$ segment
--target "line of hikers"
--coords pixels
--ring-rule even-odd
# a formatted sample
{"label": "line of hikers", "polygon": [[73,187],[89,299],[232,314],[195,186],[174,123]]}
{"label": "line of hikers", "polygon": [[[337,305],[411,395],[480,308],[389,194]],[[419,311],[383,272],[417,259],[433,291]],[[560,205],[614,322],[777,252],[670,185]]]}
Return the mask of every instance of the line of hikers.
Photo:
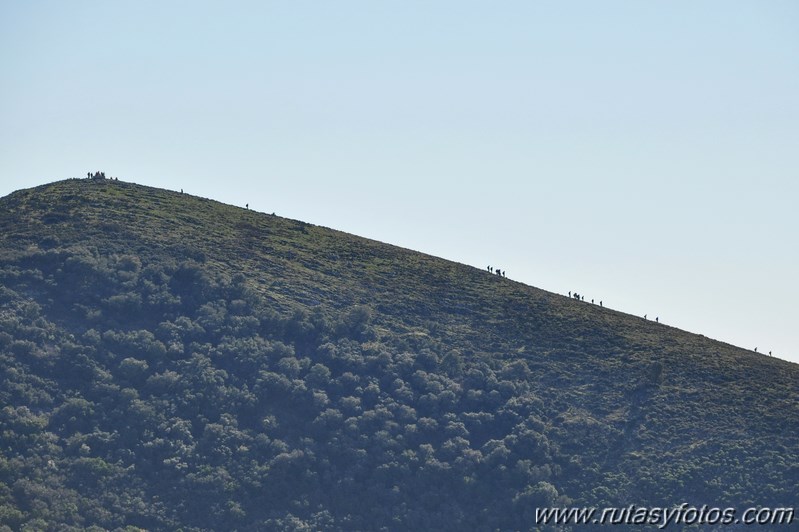
{"label": "line of hikers", "polygon": [[[585,297],[581,295],[576,292],[569,291],[568,293],[569,297],[577,300],[578,301],[585,301]],[[644,314],[643,317],[644,320],[648,320],[648,314]],[[656,316],[654,320],[657,323],[659,323],[659,316]],[[600,307],[604,307],[602,299],[599,302]],[[756,346],[753,351],[758,354],[758,348]],[[771,350],[768,353],[769,356],[773,356]],[[591,303],[594,304],[594,299],[590,299]]]}
{"label": "line of hikers", "polygon": [[[568,293],[569,297],[577,300],[578,301],[585,301],[585,296],[581,295],[576,292],[572,293],[570,290]],[[604,307],[602,299],[601,301],[600,299],[599,304],[600,307]],[[646,314],[642,317],[646,320],[648,319],[648,315]],[[595,300],[591,298],[590,302],[595,305]],[[656,323],[659,323],[659,317],[655,318]]]}
{"label": "line of hikers", "polygon": [[487,266],[487,271],[491,272],[489,273],[494,273],[502,277],[506,277],[505,273],[506,272],[497,268],[496,271],[491,265]]}
{"label": "line of hikers", "polygon": [[[570,298],[577,299],[575,300],[581,301],[585,301],[585,297],[581,295],[576,292],[575,291],[573,295],[571,291],[568,292]],[[601,300],[600,299],[599,304],[602,308],[603,306],[603,301]],[[590,302],[595,305],[595,300],[591,298]]]}

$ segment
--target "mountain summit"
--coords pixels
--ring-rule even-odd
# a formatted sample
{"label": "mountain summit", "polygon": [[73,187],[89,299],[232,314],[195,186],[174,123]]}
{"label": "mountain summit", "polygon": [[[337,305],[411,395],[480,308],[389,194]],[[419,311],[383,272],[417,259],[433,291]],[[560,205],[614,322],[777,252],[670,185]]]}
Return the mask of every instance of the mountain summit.
{"label": "mountain summit", "polygon": [[0,198],[0,529],[28,530],[556,530],[535,523],[535,508],[562,506],[638,507],[789,507],[799,499],[799,366],[673,328],[528,286],[479,269],[337,231],[184,194],[107,179],[64,180]]}

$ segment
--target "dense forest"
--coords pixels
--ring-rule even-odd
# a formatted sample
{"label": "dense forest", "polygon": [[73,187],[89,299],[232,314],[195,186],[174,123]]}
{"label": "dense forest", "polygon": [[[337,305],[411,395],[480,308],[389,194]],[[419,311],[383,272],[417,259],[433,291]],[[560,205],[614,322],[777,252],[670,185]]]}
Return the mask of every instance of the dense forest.
{"label": "dense forest", "polygon": [[177,193],[111,180],[66,180],[0,198],[0,530],[534,530],[536,507],[658,505],[793,506],[799,497],[799,367],[697,335],[527,286],[479,269],[316,226]]}

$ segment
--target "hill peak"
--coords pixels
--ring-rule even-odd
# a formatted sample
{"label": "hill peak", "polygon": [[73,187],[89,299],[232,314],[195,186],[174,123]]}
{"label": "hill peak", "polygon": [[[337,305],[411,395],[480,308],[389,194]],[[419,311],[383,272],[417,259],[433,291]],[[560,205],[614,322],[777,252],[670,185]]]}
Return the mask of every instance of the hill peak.
{"label": "hill peak", "polygon": [[[533,507],[562,504],[611,505],[646,504],[787,504],[796,498],[797,472],[784,466],[799,459],[798,366],[681,330],[519,283],[487,271],[330,229],[185,194],[108,179],[64,180],[0,198],[0,354],[4,370],[1,394],[7,456],[1,464],[15,526],[40,520],[72,526],[92,524],[108,528],[129,524],[149,528],[291,528],[290,522],[313,528],[461,528],[475,522],[502,529],[528,528]],[[73,512],[57,510],[56,499],[71,501]],[[125,501],[102,498],[105,492],[125,493]]]}

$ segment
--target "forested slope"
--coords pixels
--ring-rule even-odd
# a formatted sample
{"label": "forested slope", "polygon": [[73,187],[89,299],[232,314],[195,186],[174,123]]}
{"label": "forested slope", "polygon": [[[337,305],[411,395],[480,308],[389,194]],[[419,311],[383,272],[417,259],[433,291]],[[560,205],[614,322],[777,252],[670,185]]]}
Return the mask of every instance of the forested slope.
{"label": "forested slope", "polygon": [[517,283],[479,269],[328,229],[174,192],[109,180],[66,180],[0,198],[0,523],[13,530],[149,529],[156,530],[532,530],[535,507],[555,505],[646,505],[793,506],[799,495],[799,367],[686,332]]}

